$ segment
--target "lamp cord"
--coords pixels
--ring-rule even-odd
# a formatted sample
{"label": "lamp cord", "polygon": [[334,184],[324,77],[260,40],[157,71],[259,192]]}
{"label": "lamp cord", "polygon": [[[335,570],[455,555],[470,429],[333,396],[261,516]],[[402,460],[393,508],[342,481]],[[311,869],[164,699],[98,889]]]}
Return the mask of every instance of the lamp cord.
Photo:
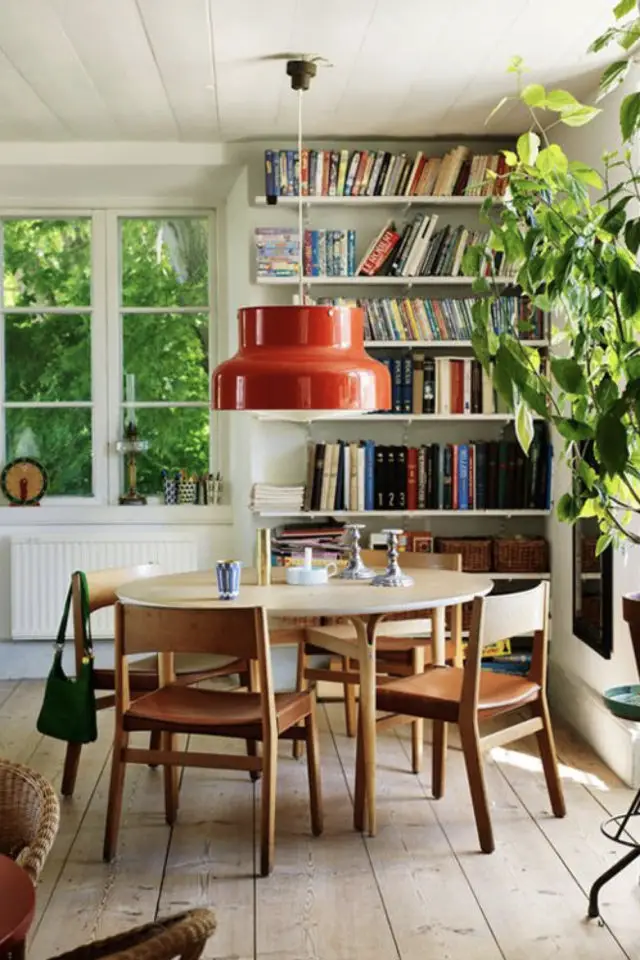
{"label": "lamp cord", "polygon": [[302,187],[302,112],[303,92],[301,88],[298,92],[298,223],[299,245],[298,265],[299,275],[299,301],[301,305],[305,305],[305,297],[303,271],[304,260],[303,255],[304,240],[303,229],[303,210]]}

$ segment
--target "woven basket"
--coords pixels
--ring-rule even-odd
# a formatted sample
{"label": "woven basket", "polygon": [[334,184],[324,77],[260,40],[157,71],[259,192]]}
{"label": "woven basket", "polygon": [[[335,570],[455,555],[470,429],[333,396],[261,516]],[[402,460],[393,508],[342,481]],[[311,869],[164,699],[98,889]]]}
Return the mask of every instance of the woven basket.
{"label": "woven basket", "polygon": [[0,853],[14,859],[27,873],[35,886],[55,838],[59,823],[59,803],[54,789],[44,777],[27,767],[0,759]]}
{"label": "woven basket", "polygon": [[581,564],[582,572],[587,573],[596,573],[600,572],[600,558],[596,556],[597,537],[583,537],[581,543]]}
{"label": "woven basket", "polygon": [[438,537],[435,541],[435,553],[462,554],[462,569],[467,572],[487,572],[491,570],[492,554],[492,539],[466,538],[457,539]]}
{"label": "woven basket", "polygon": [[493,545],[494,563],[494,571],[504,573],[545,573],[549,570],[548,546],[547,541],[543,538],[514,537],[516,538],[499,538],[495,540]]}

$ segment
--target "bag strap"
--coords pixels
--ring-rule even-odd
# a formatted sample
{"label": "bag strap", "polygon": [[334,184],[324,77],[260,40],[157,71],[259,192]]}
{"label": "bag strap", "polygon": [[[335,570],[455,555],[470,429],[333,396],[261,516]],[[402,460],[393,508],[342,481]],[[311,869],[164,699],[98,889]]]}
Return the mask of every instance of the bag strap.
{"label": "bag strap", "polygon": [[[71,577],[78,575],[80,583],[80,594],[84,652],[87,657],[93,658],[93,649],[90,623],[89,594],[87,581],[84,572],[76,571]],[[67,627],[72,603],[73,587],[71,583],[66,597],[62,616],[59,626],[55,644],[56,650],[61,654],[65,644]]]}

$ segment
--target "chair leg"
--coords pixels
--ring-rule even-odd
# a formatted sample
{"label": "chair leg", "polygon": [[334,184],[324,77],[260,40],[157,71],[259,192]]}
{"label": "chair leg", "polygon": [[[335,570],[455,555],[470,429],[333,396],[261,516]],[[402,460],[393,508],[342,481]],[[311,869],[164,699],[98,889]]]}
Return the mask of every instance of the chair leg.
{"label": "chair leg", "polygon": [[[246,740],[247,755],[251,757],[256,757],[260,756],[259,746],[259,742],[254,740]],[[261,770],[252,770],[250,773],[250,778],[255,782],[261,777]]]}
{"label": "chair leg", "polygon": [[354,825],[356,829],[362,832],[365,828],[365,813],[366,793],[362,723],[360,711],[358,711],[357,733],[356,756],[354,797]]}
{"label": "chair leg", "polygon": [[[357,717],[356,702],[356,696],[355,685],[348,683],[343,683],[344,700],[345,720],[346,734],[350,739],[356,736]],[[344,671],[348,671],[350,666],[350,662],[348,657],[343,657],[341,666]]]}
{"label": "chair leg", "polygon": [[495,848],[492,826],[489,811],[478,731],[474,724],[459,724],[460,735],[476,824],[481,850],[485,853],[492,853]]}
{"label": "chair leg", "polygon": [[566,807],[559,773],[554,738],[547,703],[543,693],[537,706],[538,711],[543,723],[543,728],[536,735],[552,809],[555,816],[562,819],[566,814]]}
{"label": "chair leg", "polygon": [[319,755],[319,743],[316,716],[315,702],[312,700],[310,713],[305,719],[307,761],[310,796],[310,804],[312,833],[317,836],[323,832],[323,813]]}
{"label": "chair leg", "polygon": [[78,743],[67,743],[64,764],[61,791],[62,795],[69,797],[73,795],[75,787],[82,748],[82,744]]}
{"label": "chair leg", "polygon": [[443,798],[445,790],[446,768],[447,734],[447,727],[446,723],[442,721],[434,720],[432,727],[432,794],[435,799]]}
{"label": "chair leg", "polygon": [[119,742],[114,742],[111,773],[103,850],[103,858],[105,862],[110,862],[115,855],[120,825],[126,764],[123,757],[128,745],[129,735],[125,732],[121,732]]}
{"label": "chair leg", "polygon": [[277,737],[266,738],[263,744],[263,774],[261,782],[261,876],[267,876],[273,871],[275,839],[275,814],[278,746]]}
{"label": "chair leg", "polygon": [[[162,736],[161,731],[155,730],[150,732],[149,745],[149,750],[160,750],[162,743]],[[152,769],[157,769],[158,765],[157,763],[152,763],[148,765]]]}
{"label": "chair leg", "polygon": [[[172,826],[175,822],[177,816],[178,806],[178,767],[171,765],[165,765],[164,770],[165,817],[168,825]],[[162,735],[165,751],[175,751],[175,734],[168,732],[163,732]]]}
{"label": "chair leg", "polygon": [[[304,641],[299,644],[298,651],[296,677],[296,691],[300,692],[307,689],[307,685],[305,677],[305,672],[307,665],[307,660]],[[303,745],[303,740],[294,740],[292,743],[292,755],[294,759],[300,759],[302,755]]]}
{"label": "chair leg", "polygon": [[[422,768],[424,745],[424,722],[421,718],[417,718],[411,723],[412,737],[412,773],[419,774]],[[425,652],[423,646],[413,648],[412,653],[412,670],[414,674],[424,673],[425,663]]]}

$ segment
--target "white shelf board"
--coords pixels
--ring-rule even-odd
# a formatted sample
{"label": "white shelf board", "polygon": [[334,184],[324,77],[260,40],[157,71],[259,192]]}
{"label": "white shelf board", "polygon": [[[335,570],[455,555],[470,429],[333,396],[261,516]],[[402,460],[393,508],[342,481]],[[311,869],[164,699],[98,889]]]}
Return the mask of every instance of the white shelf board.
{"label": "white shelf board", "polygon": [[581,581],[597,581],[601,579],[601,574],[596,572],[591,572],[587,573],[581,573]]}
{"label": "white shelf board", "polygon": [[[470,287],[475,279],[471,277],[433,276],[399,277],[376,276],[372,277],[360,276],[315,276],[304,278],[304,286],[401,286],[406,287],[419,285],[424,286],[447,286]],[[260,285],[287,286],[293,287],[298,286],[298,277],[256,277],[256,283]],[[496,277],[495,282],[500,285],[515,285],[515,279],[507,277]]]}
{"label": "white shelf board", "polygon": [[[392,340],[388,341],[376,340],[366,340],[364,346],[368,349],[402,349],[433,348],[438,349],[471,348],[473,343],[469,340]],[[546,339],[534,340],[522,340],[523,345],[531,347],[544,348],[548,348],[550,342]]]}
{"label": "white shelf board", "polygon": [[448,518],[471,517],[483,518],[496,517],[541,517],[550,515],[551,510],[529,509],[454,510],[425,509],[423,510],[380,510],[358,511],[339,511],[335,510],[323,511],[254,511],[254,515],[267,518],[316,518],[321,517],[336,518],[359,517],[391,517],[395,516],[407,518],[418,517],[444,517]]}
{"label": "white shelf board", "polygon": [[[403,206],[411,205],[434,206],[479,207],[488,198],[484,196],[434,196],[430,195],[420,196],[407,195],[393,196],[311,196],[305,195],[302,199],[304,206]],[[289,207],[297,207],[299,198],[295,196],[278,196],[275,204],[267,204],[267,196],[260,195],[255,197],[256,206]],[[493,202],[502,203],[502,197],[492,197]]]}
{"label": "white shelf board", "polygon": [[538,573],[533,572],[519,573],[490,572],[486,575],[495,580],[550,580],[551,576],[550,572]]}
{"label": "white shelf board", "polygon": [[[365,422],[392,422],[396,423],[429,422],[433,423],[442,422],[492,422],[499,423],[512,422],[515,418],[513,414],[473,414],[469,413],[461,414],[396,414],[392,413],[374,414],[363,413],[358,416],[316,416],[303,419],[299,417],[275,416],[274,417],[262,414],[256,414],[256,419],[263,422],[294,423],[308,424],[314,422],[353,422],[361,426]],[[533,417],[537,420],[542,417]]]}

